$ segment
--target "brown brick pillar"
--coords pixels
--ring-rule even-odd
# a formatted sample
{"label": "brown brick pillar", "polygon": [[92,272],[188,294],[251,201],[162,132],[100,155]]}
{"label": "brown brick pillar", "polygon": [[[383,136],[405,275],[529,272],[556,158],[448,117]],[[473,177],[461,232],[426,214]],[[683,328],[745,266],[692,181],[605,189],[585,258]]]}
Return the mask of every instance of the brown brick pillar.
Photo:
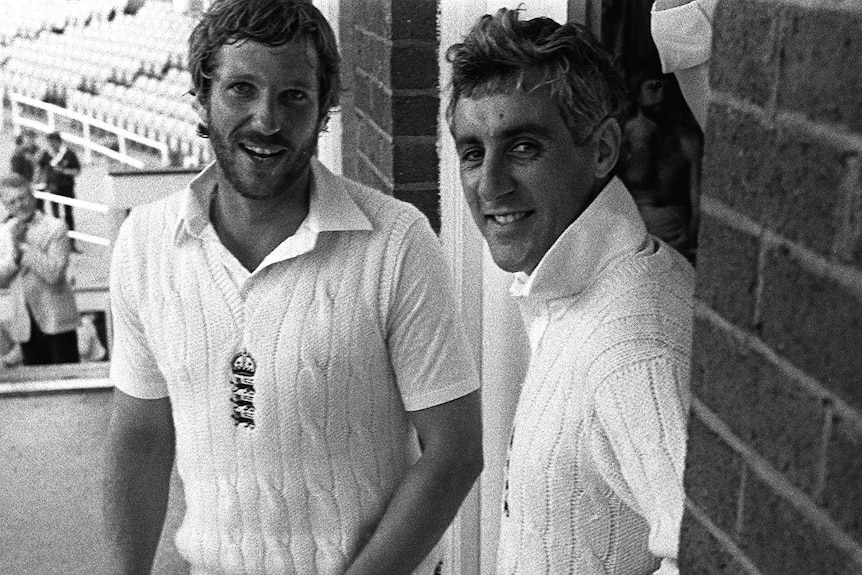
{"label": "brown brick pillar", "polygon": [[822,0],[722,0],[716,12],[711,79],[714,92],[706,132],[701,233],[698,270],[692,382],[694,397],[685,485],[690,500],[683,525],[681,573],[809,574],[862,574],[862,167],[862,2]]}
{"label": "brown brick pillar", "polygon": [[347,176],[414,204],[428,217],[434,229],[440,231],[437,141],[437,111],[439,106],[437,48],[437,0],[371,0],[362,3],[342,0],[340,20],[346,92],[342,109],[343,121],[343,172]]}

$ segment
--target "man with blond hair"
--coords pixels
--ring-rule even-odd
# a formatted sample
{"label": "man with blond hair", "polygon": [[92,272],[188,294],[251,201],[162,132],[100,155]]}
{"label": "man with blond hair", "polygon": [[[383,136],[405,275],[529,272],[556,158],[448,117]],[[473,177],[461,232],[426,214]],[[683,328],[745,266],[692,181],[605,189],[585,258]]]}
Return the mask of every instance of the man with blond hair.
{"label": "man with blond hair", "polygon": [[174,458],[185,492],[185,515],[176,536],[177,548],[190,565],[192,575],[301,575],[432,574],[440,559],[435,547],[482,468],[481,424],[478,379],[462,329],[441,249],[426,219],[414,207],[332,173],[314,158],[318,137],[339,97],[338,56],[334,32],[318,10],[306,0],[215,0],[191,34],[189,62],[203,135],[209,136],[216,159],[182,192],[134,211],[119,234],[112,263],[111,292],[115,336],[110,376],[117,389],[109,434],[105,509],[115,574],[148,573],[165,516],[169,479]]}

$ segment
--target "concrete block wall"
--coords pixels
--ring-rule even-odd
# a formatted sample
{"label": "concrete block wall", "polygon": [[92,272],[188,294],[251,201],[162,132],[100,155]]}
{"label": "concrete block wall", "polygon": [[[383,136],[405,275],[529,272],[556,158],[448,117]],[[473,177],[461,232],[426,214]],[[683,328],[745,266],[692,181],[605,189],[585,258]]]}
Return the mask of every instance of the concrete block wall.
{"label": "concrete block wall", "polygon": [[347,176],[382,190],[417,206],[429,219],[435,230],[440,231],[437,137],[437,116],[439,104],[437,48],[437,0],[371,0],[361,3],[343,0],[341,4],[340,30],[344,57],[343,77],[349,92],[342,107],[343,137],[343,172]]}
{"label": "concrete block wall", "polygon": [[692,376],[694,396],[686,473],[687,505],[681,544],[681,572],[690,574],[711,573],[780,575],[862,574],[862,4],[856,0],[722,0],[716,10],[711,80],[713,91],[706,137]]}

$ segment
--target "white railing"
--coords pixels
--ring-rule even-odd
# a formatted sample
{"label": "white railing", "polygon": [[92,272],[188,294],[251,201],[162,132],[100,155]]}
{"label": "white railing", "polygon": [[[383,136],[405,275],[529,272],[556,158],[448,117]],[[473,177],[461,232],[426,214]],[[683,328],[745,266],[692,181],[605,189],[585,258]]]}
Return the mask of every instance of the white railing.
{"label": "white railing", "polygon": [[[95,212],[105,215],[110,211],[107,205],[54,194],[42,191],[38,188],[34,190],[35,198],[45,201],[44,208],[45,213],[49,213],[49,207],[53,204],[68,205],[73,207]],[[111,241],[106,238],[73,230],[68,231],[68,237],[75,240],[79,240],[107,247],[111,245]]]}
{"label": "white railing", "polygon": [[[23,126],[45,133],[50,133],[58,130],[57,117],[64,117],[79,122],[82,126],[83,136],[62,132],[63,140],[84,147],[85,159],[89,162],[92,158],[93,151],[138,169],[144,168],[146,163],[128,154],[128,142],[134,142],[155,150],[160,154],[162,165],[167,166],[169,162],[169,149],[165,143],[146,137],[80,113],[16,93],[10,91],[9,96],[11,104],[12,122],[16,132]],[[91,140],[91,128],[96,128],[115,135],[117,139],[118,150],[114,150]],[[26,116],[21,112],[24,105],[46,111],[47,117],[45,123]]]}

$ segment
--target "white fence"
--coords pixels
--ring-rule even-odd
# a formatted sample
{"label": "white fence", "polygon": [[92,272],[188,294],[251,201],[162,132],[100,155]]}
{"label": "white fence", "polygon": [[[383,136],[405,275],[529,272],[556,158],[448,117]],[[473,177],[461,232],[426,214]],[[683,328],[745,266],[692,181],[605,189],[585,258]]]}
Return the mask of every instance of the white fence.
{"label": "white fence", "polygon": [[[144,168],[146,163],[128,154],[128,143],[133,142],[157,151],[161,158],[162,165],[167,166],[169,162],[169,149],[165,143],[143,136],[108,123],[74,111],[12,92],[9,92],[11,107],[12,123],[17,134],[23,126],[45,133],[61,131],[64,140],[82,147],[85,151],[85,159],[90,162],[93,151],[138,169]],[[91,140],[93,127],[116,136],[118,151]],[[82,125],[83,136],[68,133],[58,129],[57,117],[68,118]],[[27,116],[23,112],[25,107],[43,110],[47,116],[46,121],[42,122]]]}
{"label": "white fence", "polygon": [[[110,209],[107,205],[54,194],[42,191],[37,188],[34,192],[35,198],[45,201],[44,208],[45,213],[50,213],[49,207],[53,204],[68,205],[78,209],[82,209],[106,215]],[[74,230],[70,230],[67,235],[74,240],[79,240],[107,247],[111,245],[111,241],[109,239],[86,233]]]}

